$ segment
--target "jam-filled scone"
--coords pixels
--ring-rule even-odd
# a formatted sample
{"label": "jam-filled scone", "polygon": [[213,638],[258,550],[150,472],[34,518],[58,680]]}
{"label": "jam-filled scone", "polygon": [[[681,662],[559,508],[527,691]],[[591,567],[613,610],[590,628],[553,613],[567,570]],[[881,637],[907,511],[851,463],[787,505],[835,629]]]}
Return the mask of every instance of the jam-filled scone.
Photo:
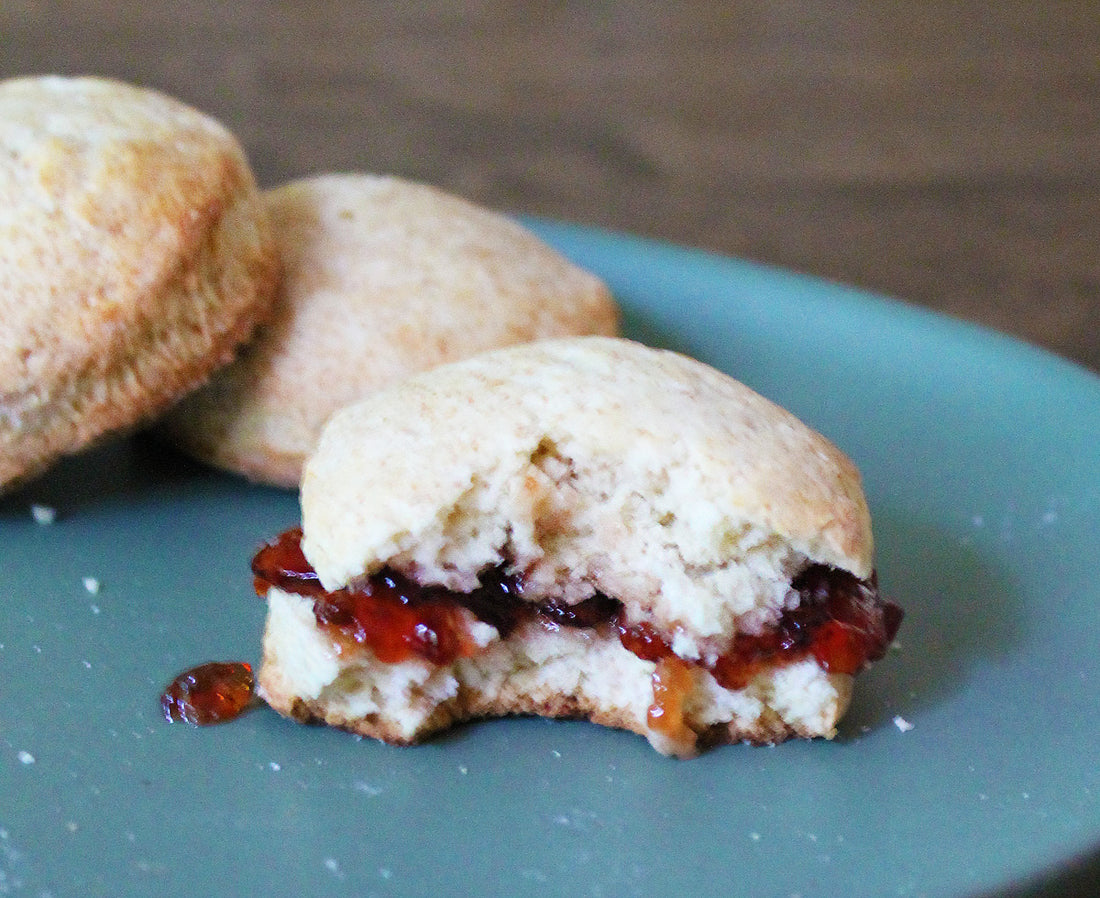
{"label": "jam-filled scone", "polygon": [[709,744],[741,740],[767,744],[791,736],[830,737],[850,700],[853,675],[884,654],[900,623],[901,609],[879,598],[873,570],[871,525],[858,471],[839,450],[796,418],[728,376],[687,357],[620,339],[583,336],[502,349],[413,377],[333,416],[304,472],[301,491],[302,527],[263,547],[252,562],[257,588],[269,604],[258,689],[270,706],[298,720],[317,720],[402,745],[468,718],[516,713],[580,717],[643,734],[660,752],[687,757]]}
{"label": "jam-filled scone", "polygon": [[515,221],[430,186],[388,176],[346,172],[298,180],[265,193],[285,269],[274,316],[237,361],[176,409],[164,425],[169,438],[197,458],[261,482],[297,488],[303,463],[331,412],[414,373],[486,350],[541,338],[617,332],[618,310],[603,282],[572,264]]}
{"label": "jam-filled scone", "polygon": [[226,362],[272,305],[279,263],[265,210],[242,149],[226,129],[206,115],[157,92],[101,78],[38,76],[0,82],[0,490],[33,476],[62,455],[152,418]]}

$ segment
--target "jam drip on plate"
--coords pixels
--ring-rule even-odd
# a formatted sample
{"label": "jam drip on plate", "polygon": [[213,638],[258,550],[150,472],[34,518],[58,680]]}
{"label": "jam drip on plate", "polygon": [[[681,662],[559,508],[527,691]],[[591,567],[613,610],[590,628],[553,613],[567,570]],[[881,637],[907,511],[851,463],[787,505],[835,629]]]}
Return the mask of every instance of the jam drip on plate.
{"label": "jam drip on plate", "polygon": [[254,678],[251,666],[245,662],[209,662],[186,670],[173,679],[161,696],[161,710],[168,722],[185,722],[202,726],[228,721],[236,718],[246,711],[253,701]]}
{"label": "jam drip on plate", "polygon": [[[523,622],[537,618],[549,625],[586,628],[613,627],[624,647],[640,657],[658,664],[665,682],[685,679],[669,643],[648,624],[625,625],[622,603],[600,593],[578,604],[533,603],[522,599],[522,576],[497,568],[485,572],[478,588],[469,593],[456,593],[437,586],[424,586],[385,568],[358,586],[326,592],[301,550],[301,531],[296,527],[262,548],[251,562],[257,594],[264,596],[271,585],[313,600],[315,621],[338,638],[370,648],[380,661],[392,663],[419,657],[440,665],[478,651],[467,624],[471,616],[494,626],[504,638]],[[874,576],[865,581],[826,565],[811,565],[791,583],[802,599],[797,606],[784,612],[777,624],[758,635],[739,634],[727,651],[706,667],[723,687],[743,689],[759,671],[811,657],[829,672],[854,674],[884,655],[902,620],[901,608],[880,598]]]}

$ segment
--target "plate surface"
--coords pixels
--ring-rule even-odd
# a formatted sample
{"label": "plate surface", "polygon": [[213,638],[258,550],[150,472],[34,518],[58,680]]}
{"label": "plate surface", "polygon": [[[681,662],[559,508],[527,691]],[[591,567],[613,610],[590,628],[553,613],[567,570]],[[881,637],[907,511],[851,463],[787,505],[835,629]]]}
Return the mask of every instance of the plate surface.
{"label": "plate surface", "polygon": [[[0,506],[0,895],[541,895],[951,896],[993,894],[1100,850],[1100,589],[1095,568],[1100,527],[1100,380],[1077,367],[1008,338],[850,289],[725,258],[569,225],[533,220],[530,225],[571,257],[605,277],[624,307],[629,336],[687,352],[745,381],[835,440],[861,467],[875,522],[880,582],[907,611],[898,649],[858,681],[854,704],[836,741],[724,747],[686,763],[660,757],[639,737],[577,722],[516,719],[469,725],[420,748],[397,749],[323,728],[297,726],[262,708],[229,725],[201,729],[162,722],[157,701],[162,687],[181,669],[212,658],[256,661],[265,608],[252,592],[248,561],[259,543],[298,521],[296,496],[202,469],[141,438],[71,459]],[[52,525],[35,522],[33,504],[56,510]]]}

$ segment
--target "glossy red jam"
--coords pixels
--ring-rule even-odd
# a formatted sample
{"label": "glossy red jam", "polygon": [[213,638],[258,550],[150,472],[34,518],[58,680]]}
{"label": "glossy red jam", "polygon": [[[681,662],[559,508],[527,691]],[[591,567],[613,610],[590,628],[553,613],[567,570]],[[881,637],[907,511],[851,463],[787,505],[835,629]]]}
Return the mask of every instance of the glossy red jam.
{"label": "glossy red jam", "polygon": [[161,705],[165,718],[170,722],[185,722],[197,725],[209,725],[234,719],[242,714],[252,703],[254,692],[254,679],[251,666],[243,662],[210,662],[190,669],[178,675],[166,688],[161,697]]}
{"label": "glossy red jam", "polygon": [[447,664],[459,657],[472,655],[478,648],[470,637],[465,610],[444,591],[437,597],[432,592],[413,587],[403,579],[390,576],[372,578],[366,588],[355,590],[343,589],[314,599],[314,616],[319,624],[358,644],[370,648],[379,661],[396,664],[418,655],[435,664]]}
{"label": "glossy red jam", "polygon": [[254,577],[254,589],[259,596],[265,596],[268,588],[274,584],[285,591],[311,597],[324,595],[325,591],[316,573],[305,557],[301,548],[302,528],[293,528],[283,533],[273,542],[264,545],[254,557],[251,565]]}
{"label": "glossy red jam", "polygon": [[684,698],[692,692],[693,684],[692,665],[671,653],[659,659],[652,677],[653,701],[648,710],[647,721],[651,728],[663,733],[675,742],[682,744],[695,744],[696,736],[686,722]]}
{"label": "glossy red jam", "polygon": [[[505,637],[522,622],[536,617],[551,625],[588,628],[614,626],[624,647],[645,660],[661,663],[675,656],[669,643],[648,624],[622,625],[622,603],[600,594],[578,604],[532,603],[521,599],[522,577],[499,570],[488,571],[475,591],[461,595],[436,586],[423,586],[385,569],[359,587],[326,592],[300,549],[301,530],[290,530],[258,552],[252,563],[256,589],[262,597],[271,585],[312,599],[315,620],[339,638],[370,648],[381,661],[397,662],[418,656],[440,665],[478,650],[467,627],[470,615],[494,626]],[[901,624],[902,612],[898,606],[880,598],[875,580],[861,581],[849,573],[815,564],[798,576],[792,585],[802,598],[798,606],[785,612],[776,625],[760,635],[741,635],[708,669],[726,689],[743,689],[759,671],[812,656],[826,671],[853,674],[882,657]],[[667,665],[662,681],[681,683],[685,677],[678,667]]]}
{"label": "glossy red jam", "polygon": [[478,650],[469,630],[470,615],[494,626],[504,638],[523,621],[540,614],[545,621],[559,626],[592,627],[608,621],[618,613],[619,603],[600,595],[575,605],[533,604],[520,599],[521,577],[497,569],[485,573],[478,588],[467,594],[454,593],[442,587],[421,585],[388,569],[380,571],[358,587],[326,592],[301,551],[301,529],[290,530],[259,551],[251,563],[256,591],[263,597],[271,585],[312,599],[316,622],[339,638],[370,648],[379,660],[392,664],[418,656],[441,666]]}

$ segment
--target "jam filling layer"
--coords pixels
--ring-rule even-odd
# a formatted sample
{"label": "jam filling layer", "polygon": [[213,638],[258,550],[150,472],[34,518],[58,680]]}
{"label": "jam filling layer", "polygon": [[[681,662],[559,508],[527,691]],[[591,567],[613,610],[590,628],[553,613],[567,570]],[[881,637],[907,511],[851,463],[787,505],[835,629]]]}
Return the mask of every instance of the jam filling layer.
{"label": "jam filling layer", "polygon": [[[551,626],[604,629],[616,635],[627,650],[667,671],[679,666],[669,642],[646,623],[627,625],[620,601],[599,593],[577,604],[535,603],[522,599],[523,576],[495,568],[484,573],[476,590],[460,594],[438,586],[422,585],[385,568],[355,588],[326,591],[301,550],[301,530],[295,527],[260,549],[251,562],[256,592],[263,598],[270,586],[311,599],[316,623],[337,640],[369,648],[381,662],[396,663],[418,657],[441,666],[481,650],[468,629],[469,614],[497,629],[503,639],[523,623],[537,619]],[[801,595],[799,605],[785,611],[776,624],[758,635],[738,634],[727,651],[706,667],[725,689],[743,689],[758,672],[811,657],[826,671],[853,675],[883,656],[895,636],[904,614],[898,605],[880,598],[875,579],[861,580],[842,570],[813,564],[797,576],[791,586]]]}

